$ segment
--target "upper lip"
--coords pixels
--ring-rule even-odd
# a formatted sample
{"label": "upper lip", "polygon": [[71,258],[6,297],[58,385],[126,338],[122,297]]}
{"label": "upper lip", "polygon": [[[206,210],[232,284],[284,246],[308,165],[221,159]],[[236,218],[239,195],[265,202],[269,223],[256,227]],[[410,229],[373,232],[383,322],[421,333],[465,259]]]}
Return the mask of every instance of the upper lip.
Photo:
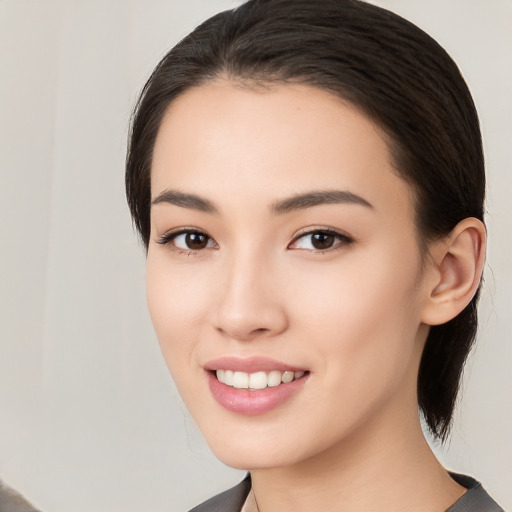
{"label": "upper lip", "polygon": [[291,371],[295,372],[302,371],[306,371],[306,369],[269,358],[260,356],[245,357],[237,356],[225,356],[208,361],[203,367],[207,370],[212,371],[220,369],[225,370],[240,371],[248,373],[253,373],[261,371],[269,372],[272,371],[282,371],[280,372]]}

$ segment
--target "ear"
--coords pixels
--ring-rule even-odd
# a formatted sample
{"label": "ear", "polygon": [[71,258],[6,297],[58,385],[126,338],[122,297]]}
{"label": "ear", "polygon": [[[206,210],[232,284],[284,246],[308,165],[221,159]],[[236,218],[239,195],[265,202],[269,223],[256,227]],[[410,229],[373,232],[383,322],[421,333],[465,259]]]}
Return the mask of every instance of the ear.
{"label": "ear", "polygon": [[445,323],[457,316],[471,301],[480,283],[485,260],[486,240],[486,230],[484,224],[476,218],[466,218],[455,227],[449,236],[433,243],[430,249],[431,260],[427,271],[428,275],[426,280],[427,294],[422,313],[422,322],[428,325],[437,325]]}

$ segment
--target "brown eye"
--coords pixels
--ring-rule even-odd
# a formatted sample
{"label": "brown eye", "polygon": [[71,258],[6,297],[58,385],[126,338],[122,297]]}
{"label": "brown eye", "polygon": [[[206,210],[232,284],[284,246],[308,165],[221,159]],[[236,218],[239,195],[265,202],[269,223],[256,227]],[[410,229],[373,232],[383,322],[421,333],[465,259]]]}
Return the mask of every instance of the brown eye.
{"label": "brown eye", "polygon": [[331,248],[334,244],[335,240],[335,236],[329,233],[324,233],[320,232],[312,235],[311,239],[311,243],[314,248],[318,250],[323,250]]}
{"label": "brown eye", "polygon": [[289,248],[294,249],[300,249],[312,251],[312,252],[319,251],[319,252],[333,250],[352,243],[353,239],[343,234],[330,230],[315,230],[305,233],[298,237],[290,244]]}
{"label": "brown eye", "polygon": [[158,242],[159,244],[168,246],[172,249],[180,251],[199,251],[212,248],[217,248],[216,244],[211,237],[204,233],[199,231],[187,230],[183,230],[178,232],[172,232],[164,235]]}
{"label": "brown eye", "polygon": [[184,240],[187,247],[192,250],[198,250],[206,248],[208,244],[209,238],[208,236],[201,233],[187,233]]}

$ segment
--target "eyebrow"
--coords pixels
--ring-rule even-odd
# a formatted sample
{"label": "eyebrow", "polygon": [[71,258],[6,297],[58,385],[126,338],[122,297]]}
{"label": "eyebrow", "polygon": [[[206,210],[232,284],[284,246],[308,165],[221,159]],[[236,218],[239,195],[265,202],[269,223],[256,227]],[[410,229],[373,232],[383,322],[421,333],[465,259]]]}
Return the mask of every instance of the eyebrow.
{"label": "eyebrow", "polygon": [[[279,200],[272,204],[270,208],[273,215],[280,215],[295,211],[328,204],[350,204],[363,206],[370,209],[375,209],[367,200],[349,191],[333,190],[325,190],[297,194],[291,197]],[[189,193],[185,193],[175,190],[166,190],[161,193],[152,201],[152,205],[162,203],[166,203],[211,214],[218,214],[219,210],[212,202],[198,195]]]}
{"label": "eyebrow", "polygon": [[312,207],[329,204],[351,204],[364,206],[370,209],[374,209],[372,205],[365,199],[349,191],[332,190],[316,191],[298,194],[286,199],[280,200],[275,203],[270,207],[273,214],[284,214],[293,211],[306,209]]}
{"label": "eyebrow", "polygon": [[152,201],[152,205],[163,203],[167,203],[186,208],[212,214],[218,214],[219,212],[217,208],[208,200],[194,194],[180,192],[175,190],[166,190],[161,193]]}

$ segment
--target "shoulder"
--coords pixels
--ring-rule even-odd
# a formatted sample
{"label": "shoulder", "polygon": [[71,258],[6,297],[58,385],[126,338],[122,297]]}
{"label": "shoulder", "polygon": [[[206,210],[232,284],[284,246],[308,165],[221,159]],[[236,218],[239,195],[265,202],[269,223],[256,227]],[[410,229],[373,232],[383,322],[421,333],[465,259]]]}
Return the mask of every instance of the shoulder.
{"label": "shoulder", "polygon": [[[478,481],[466,475],[450,473],[453,479],[467,489],[466,493],[445,512],[504,512],[504,509],[499,506],[489,495]],[[240,512],[250,490],[251,486],[250,475],[247,475],[244,480],[234,487],[213,497],[190,510],[189,512]]]}
{"label": "shoulder", "polygon": [[248,474],[244,479],[244,480],[234,487],[213,497],[190,510],[189,512],[240,512],[241,509],[250,491],[251,485],[250,475]]}
{"label": "shoulder", "polygon": [[466,493],[445,512],[504,512],[504,509],[499,506],[489,495],[482,486],[481,483],[469,476],[450,472],[451,477],[461,485],[467,489]]}
{"label": "shoulder", "polygon": [[38,512],[36,508],[35,508],[17,492],[11,488],[6,485],[0,480],[0,512]]}

